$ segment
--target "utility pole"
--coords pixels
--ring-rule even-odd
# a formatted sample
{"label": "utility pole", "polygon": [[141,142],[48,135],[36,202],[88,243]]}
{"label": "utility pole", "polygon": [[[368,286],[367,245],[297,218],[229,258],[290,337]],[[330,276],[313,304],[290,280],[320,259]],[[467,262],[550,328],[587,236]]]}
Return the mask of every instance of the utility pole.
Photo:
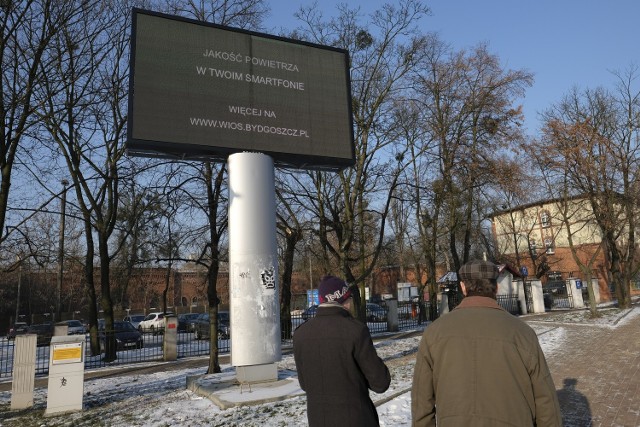
{"label": "utility pole", "polygon": [[[308,252],[309,268],[310,291],[311,293],[310,297],[312,303],[315,301],[313,297],[313,285],[312,266],[311,253],[310,251]],[[310,306],[313,305],[313,304],[310,304]]]}
{"label": "utility pole", "polygon": [[16,257],[19,264],[18,267],[18,281],[17,288],[16,309],[16,310],[14,322],[15,325],[15,322],[19,321],[20,297],[21,284],[22,270],[22,259],[20,255]]}
{"label": "utility pole", "polygon": [[61,212],[59,236],[58,268],[57,287],[56,314],[56,321],[61,321],[61,290],[63,278],[64,248],[65,221],[66,213],[66,194],[69,183],[65,178],[61,182],[63,189],[61,201]]}

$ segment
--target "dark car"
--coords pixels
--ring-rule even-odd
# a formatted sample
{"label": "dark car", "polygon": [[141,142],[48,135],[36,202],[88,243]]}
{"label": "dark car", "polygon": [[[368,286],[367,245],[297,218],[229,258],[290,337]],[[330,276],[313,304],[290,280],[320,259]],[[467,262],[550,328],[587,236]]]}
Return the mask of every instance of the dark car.
{"label": "dark car", "polygon": [[37,335],[37,346],[48,346],[54,333],[54,325],[51,323],[45,323],[41,324],[35,324],[30,326],[27,333]]}
{"label": "dark car", "polygon": [[103,322],[100,326],[99,333],[101,347],[104,351],[108,334],[113,333],[115,334],[117,352],[118,351],[133,349],[140,349],[144,347],[143,335],[128,321],[114,321],[114,331],[105,331],[104,324]]}
{"label": "dark car", "polygon": [[303,311],[302,316],[303,320],[307,320],[310,318],[311,318],[315,317],[318,307],[317,305],[312,305],[312,306]]}
{"label": "dark car", "polygon": [[123,321],[127,321],[129,322],[137,329],[141,321],[143,321],[145,317],[145,315],[141,314],[135,314],[131,315],[128,315],[123,318]]}
{"label": "dark car", "polygon": [[[210,339],[210,330],[209,313],[202,313],[194,322],[194,331],[196,340]],[[229,339],[230,335],[229,316],[229,312],[218,312],[218,339]]]}
{"label": "dark car", "polygon": [[366,303],[366,320],[369,322],[385,322],[387,319],[387,313],[385,309],[379,305],[374,303]]}
{"label": "dark car", "polygon": [[201,314],[199,313],[187,313],[183,314],[178,314],[178,332],[193,332],[193,323],[196,318]]}
{"label": "dark car", "polygon": [[13,340],[18,335],[26,334],[28,330],[29,326],[24,322],[16,322],[9,330],[7,334],[7,339],[9,340]]}

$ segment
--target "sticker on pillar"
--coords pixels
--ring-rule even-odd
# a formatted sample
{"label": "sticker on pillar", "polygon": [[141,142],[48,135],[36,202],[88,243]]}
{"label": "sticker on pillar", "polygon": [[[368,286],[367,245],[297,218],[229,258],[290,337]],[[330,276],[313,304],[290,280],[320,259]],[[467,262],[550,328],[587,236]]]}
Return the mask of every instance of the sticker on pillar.
{"label": "sticker on pillar", "polygon": [[264,289],[270,290],[275,289],[275,273],[273,268],[270,268],[266,270],[262,270],[260,274],[261,275],[261,279],[262,285],[266,288]]}

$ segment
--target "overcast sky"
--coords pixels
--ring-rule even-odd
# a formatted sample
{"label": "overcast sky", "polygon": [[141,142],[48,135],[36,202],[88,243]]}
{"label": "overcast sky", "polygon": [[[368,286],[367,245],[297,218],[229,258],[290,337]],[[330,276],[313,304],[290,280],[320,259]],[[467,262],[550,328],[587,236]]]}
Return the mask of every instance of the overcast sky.
{"label": "overcast sky", "polygon": [[[481,42],[487,42],[491,52],[497,55],[505,68],[524,69],[534,73],[535,81],[522,102],[529,134],[537,134],[537,114],[555,103],[574,86],[582,89],[600,86],[612,89],[617,79],[610,72],[616,70],[624,71],[631,65],[640,66],[640,1],[636,0],[427,0],[425,4],[431,8],[432,15],[422,20],[421,27],[424,32],[437,31],[443,40],[458,49],[471,47]],[[265,23],[268,28],[294,28],[293,13],[301,5],[310,5],[313,1],[269,0],[272,13]],[[379,8],[385,1],[375,0],[341,1],[323,0],[318,2],[327,17],[337,15],[336,4],[346,3],[353,7],[359,5],[364,15]],[[636,83],[636,90],[640,90],[640,74]]]}

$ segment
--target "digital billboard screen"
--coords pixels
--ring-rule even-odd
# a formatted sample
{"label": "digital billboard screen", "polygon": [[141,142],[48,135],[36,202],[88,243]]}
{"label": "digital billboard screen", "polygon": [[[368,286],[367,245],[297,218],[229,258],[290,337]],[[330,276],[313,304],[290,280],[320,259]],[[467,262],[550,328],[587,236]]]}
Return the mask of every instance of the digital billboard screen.
{"label": "digital billboard screen", "polygon": [[299,168],[336,170],[353,165],[354,155],[348,54],[345,50],[301,42],[142,10],[135,8],[133,14],[127,152],[132,155],[224,160],[230,154],[246,151],[260,152],[271,156],[278,165]]}

